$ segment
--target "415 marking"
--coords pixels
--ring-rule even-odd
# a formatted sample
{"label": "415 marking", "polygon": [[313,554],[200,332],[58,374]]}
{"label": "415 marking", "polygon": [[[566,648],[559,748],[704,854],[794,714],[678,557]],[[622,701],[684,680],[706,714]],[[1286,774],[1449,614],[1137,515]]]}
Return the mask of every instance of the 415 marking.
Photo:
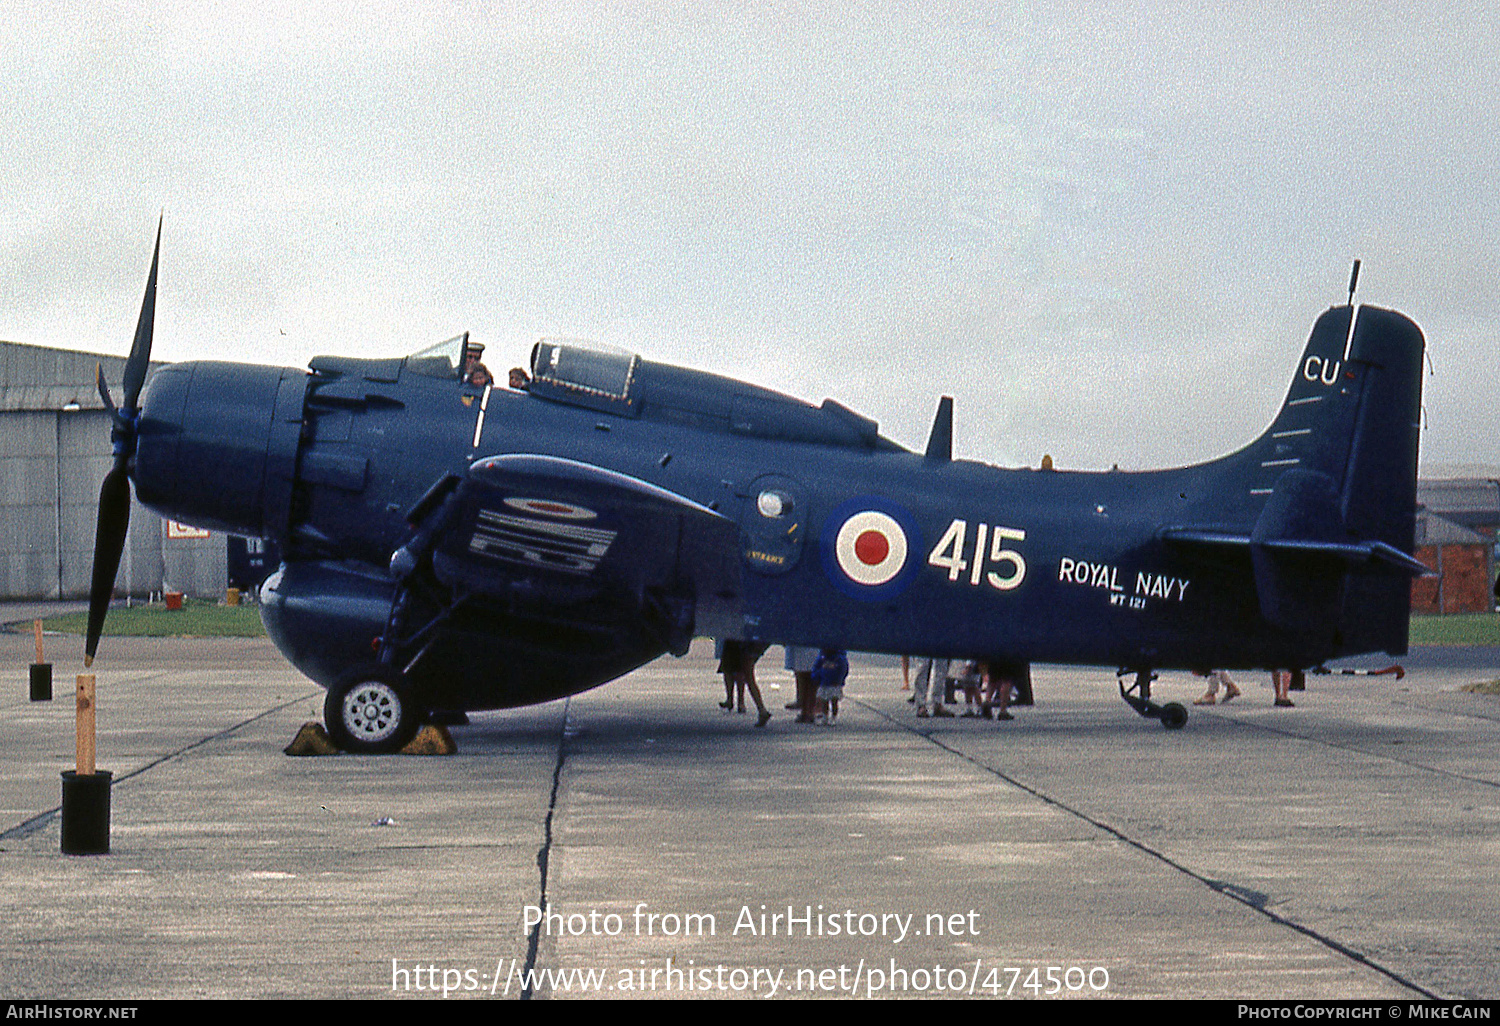
{"label": "415 marking", "polygon": [[[1024,530],[996,525],[977,523],[971,559],[964,559],[968,526],[967,520],[954,518],[927,558],[928,565],[947,570],[949,582],[957,582],[968,571],[968,584],[978,587],[982,581],[997,590],[1006,591],[1019,587],[1027,573],[1025,560],[1018,551],[1006,547],[1007,542],[1023,542],[1027,536]],[[986,564],[997,569],[986,569]]]}

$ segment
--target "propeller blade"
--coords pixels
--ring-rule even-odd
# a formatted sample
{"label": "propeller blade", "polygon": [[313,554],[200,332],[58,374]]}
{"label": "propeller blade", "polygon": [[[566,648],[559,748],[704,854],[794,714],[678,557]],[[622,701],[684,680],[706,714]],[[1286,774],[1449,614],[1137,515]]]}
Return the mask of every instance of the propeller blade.
{"label": "propeller blade", "polygon": [[154,326],[154,310],[156,298],[158,263],[162,223],[160,218],[151,266],[132,347],[124,372],[124,410],[133,412],[138,409],[138,398],[148,369]]}
{"label": "propeller blade", "polygon": [[118,425],[122,419],[108,389],[107,383],[102,368],[102,364],[96,364],[96,388],[101,399],[111,416],[112,421]]}
{"label": "propeller blade", "polygon": [[121,466],[115,466],[106,476],[101,487],[100,494],[85,650],[85,666],[92,665],[105,617],[111,600],[118,568],[127,536],[130,508],[130,488],[127,474]]}
{"label": "propeller blade", "polygon": [[124,401],[121,408],[115,408],[100,366],[96,370],[96,387],[114,422],[115,463],[101,485],[97,521],[85,651],[85,666],[92,665],[113,591],[128,532],[131,496],[128,468],[135,449],[139,398],[149,365],[152,340],[162,222],[160,218],[152,260],[132,347],[124,369]]}

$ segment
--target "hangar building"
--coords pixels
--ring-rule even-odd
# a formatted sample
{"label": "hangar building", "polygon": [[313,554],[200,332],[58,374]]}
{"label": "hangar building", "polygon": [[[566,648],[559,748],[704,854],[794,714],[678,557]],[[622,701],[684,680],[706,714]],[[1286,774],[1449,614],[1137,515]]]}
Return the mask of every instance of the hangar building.
{"label": "hangar building", "polygon": [[1420,614],[1485,613],[1493,610],[1491,567],[1492,539],[1422,508],[1417,515],[1415,556],[1435,572],[1435,576],[1414,579],[1412,591],[1412,612]]}
{"label": "hangar building", "polygon": [[1417,556],[1440,576],[1416,580],[1413,585],[1413,612],[1425,613],[1490,612],[1494,607],[1494,587],[1500,547],[1500,481],[1490,478],[1432,478],[1418,482],[1418,507]]}
{"label": "hangar building", "polygon": [[[94,386],[96,366],[102,366],[113,397],[122,395],[125,358],[0,341],[0,600],[71,599],[88,597],[98,496],[102,480],[112,465],[110,417]],[[225,536],[180,528],[136,503],[132,506],[128,543],[119,570],[117,593],[140,596],[169,589],[204,598],[223,597],[228,575],[229,545]]]}

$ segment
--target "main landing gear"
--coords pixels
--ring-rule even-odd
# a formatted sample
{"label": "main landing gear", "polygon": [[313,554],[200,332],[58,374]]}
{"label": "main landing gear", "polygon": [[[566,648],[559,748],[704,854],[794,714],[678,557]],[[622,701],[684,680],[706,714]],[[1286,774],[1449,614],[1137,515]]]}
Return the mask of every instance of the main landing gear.
{"label": "main landing gear", "polygon": [[[1158,719],[1164,728],[1171,730],[1181,729],[1186,723],[1188,716],[1186,707],[1174,701],[1161,706],[1151,701],[1150,688],[1157,675],[1148,669],[1131,670],[1123,667],[1117,673],[1117,681],[1122,698],[1143,717]],[[1125,679],[1133,673],[1135,677],[1134,683],[1127,688]]]}
{"label": "main landing gear", "polygon": [[[325,726],[332,741],[347,753],[372,755],[399,752],[413,738],[430,715],[419,690],[396,666],[413,664],[431,643],[435,635],[466,596],[441,594],[422,603],[413,603],[415,576],[409,570],[393,597],[385,631],[374,642],[374,659],[351,670],[327,688],[324,707]],[[424,622],[409,633],[405,626],[418,609]]]}
{"label": "main landing gear", "polygon": [[325,723],[331,739],[342,749],[353,754],[384,754],[398,751],[410,741],[422,724],[424,712],[412,700],[410,690],[399,672],[389,667],[370,665],[353,671],[328,689],[325,701]]}

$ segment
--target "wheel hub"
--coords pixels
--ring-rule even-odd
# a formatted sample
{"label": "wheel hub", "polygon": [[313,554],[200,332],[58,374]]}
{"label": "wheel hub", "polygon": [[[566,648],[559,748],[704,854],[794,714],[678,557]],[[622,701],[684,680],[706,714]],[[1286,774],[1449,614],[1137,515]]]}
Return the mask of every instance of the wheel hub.
{"label": "wheel hub", "polygon": [[343,703],[344,725],[352,736],[367,742],[379,742],[391,736],[400,724],[402,716],[401,698],[391,686],[382,682],[367,682],[351,690]]}

